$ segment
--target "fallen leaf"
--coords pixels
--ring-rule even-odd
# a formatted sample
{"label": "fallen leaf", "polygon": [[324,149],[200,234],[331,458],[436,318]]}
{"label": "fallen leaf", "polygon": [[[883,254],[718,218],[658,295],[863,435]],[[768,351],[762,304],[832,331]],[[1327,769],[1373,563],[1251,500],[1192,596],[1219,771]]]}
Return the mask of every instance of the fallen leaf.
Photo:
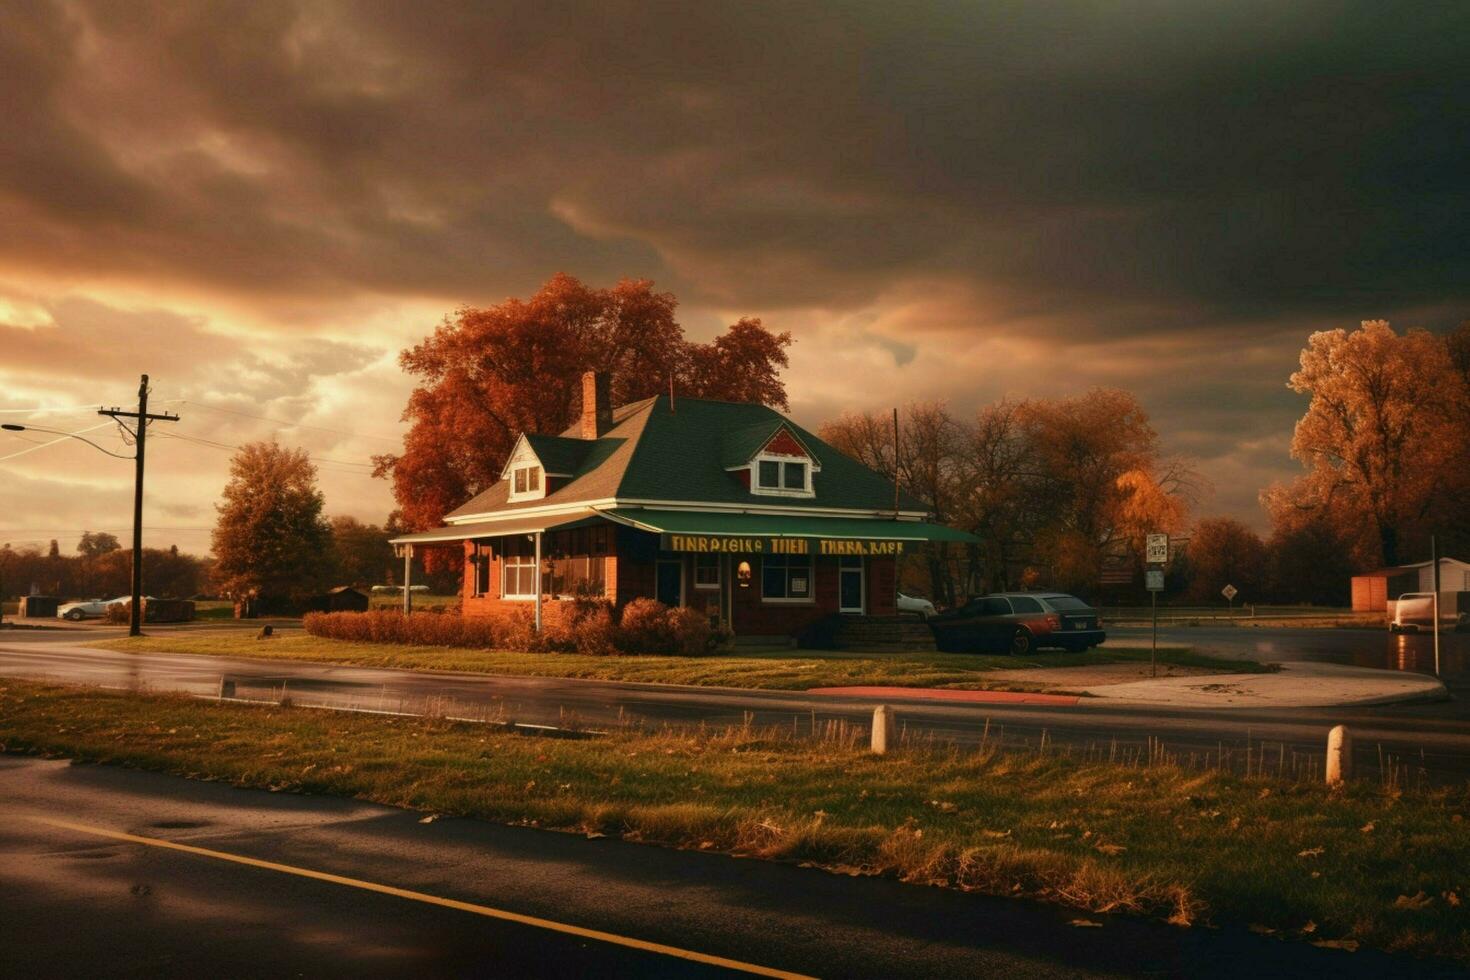
{"label": "fallen leaf", "polygon": [[1102,923],[1084,919],[1075,919],[1069,921],[1068,925],[1081,928],[1102,928]]}
{"label": "fallen leaf", "polygon": [[1306,849],[1298,852],[1297,856],[1303,858],[1314,858],[1322,855],[1326,851],[1322,846]]}
{"label": "fallen leaf", "polygon": [[1443,894],[1446,901],[1451,907],[1458,907],[1460,904],[1460,899],[1456,892],[1452,891],[1449,891]]}
{"label": "fallen leaf", "polygon": [[1373,832],[1375,828],[1374,821],[1370,821],[1360,828],[1360,832],[1367,834]]}
{"label": "fallen leaf", "polygon": [[1248,924],[1249,931],[1262,935],[1274,935],[1277,931],[1270,927],[1260,924]]}
{"label": "fallen leaf", "polygon": [[1187,912],[1179,911],[1167,918],[1166,922],[1177,927],[1187,928],[1192,926],[1193,922]]}
{"label": "fallen leaf", "polygon": [[1305,934],[1315,933],[1317,925],[1313,920],[1309,920],[1301,927],[1300,931]]}
{"label": "fallen leaf", "polygon": [[600,832],[594,831],[588,831],[585,835],[586,839],[592,840],[593,839],[601,839],[606,837],[606,835]]}
{"label": "fallen leaf", "polygon": [[1400,895],[1394,902],[1394,907],[1415,910],[1422,910],[1432,904],[1433,898],[1420,890],[1413,896]]}
{"label": "fallen leaf", "polygon": [[1271,795],[1271,789],[1267,787],[1261,790],[1258,795],[1258,799],[1264,799]]}
{"label": "fallen leaf", "polygon": [[1000,831],[984,829],[986,830],[982,830],[983,835],[992,838],[1006,838],[1011,836],[1011,830]]}
{"label": "fallen leaf", "polygon": [[422,824],[427,824],[435,822],[438,818],[438,814],[430,814],[417,821]]}
{"label": "fallen leaf", "polygon": [[1126,850],[1126,847],[1121,845],[1106,843],[1096,845],[1096,850],[1108,856],[1114,856]]}

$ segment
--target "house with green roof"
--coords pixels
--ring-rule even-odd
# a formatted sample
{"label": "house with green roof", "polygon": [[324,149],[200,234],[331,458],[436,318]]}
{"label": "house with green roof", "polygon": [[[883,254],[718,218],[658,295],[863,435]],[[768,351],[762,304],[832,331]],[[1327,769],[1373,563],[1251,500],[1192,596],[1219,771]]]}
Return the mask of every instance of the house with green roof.
{"label": "house with green roof", "polygon": [[783,415],[763,405],[660,396],[618,407],[608,405],[606,378],[590,371],[583,379],[582,415],[577,424],[559,435],[524,433],[519,437],[497,482],[445,516],[445,526],[393,539],[407,559],[417,547],[454,547],[464,556],[463,614],[504,616],[509,610],[531,608],[537,624],[561,614],[572,597],[603,596],[619,607],[640,596],[699,609],[743,635],[792,635],[830,615],[887,616],[895,614],[897,560],[906,551],[929,541],[972,542],[969,534],[928,522],[928,505],[896,489],[891,480],[839,452]]}

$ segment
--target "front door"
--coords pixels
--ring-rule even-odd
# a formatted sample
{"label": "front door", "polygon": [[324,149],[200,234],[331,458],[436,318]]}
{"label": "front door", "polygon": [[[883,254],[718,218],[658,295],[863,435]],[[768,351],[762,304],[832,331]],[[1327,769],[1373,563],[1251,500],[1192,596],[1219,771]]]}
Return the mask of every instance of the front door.
{"label": "front door", "polygon": [[683,563],[679,560],[667,561],[661,560],[656,563],[656,599],[668,607],[677,607],[683,605]]}
{"label": "front door", "polygon": [[865,590],[864,559],[859,556],[844,556],[839,559],[839,607],[841,612],[861,614],[865,611],[864,596]]}

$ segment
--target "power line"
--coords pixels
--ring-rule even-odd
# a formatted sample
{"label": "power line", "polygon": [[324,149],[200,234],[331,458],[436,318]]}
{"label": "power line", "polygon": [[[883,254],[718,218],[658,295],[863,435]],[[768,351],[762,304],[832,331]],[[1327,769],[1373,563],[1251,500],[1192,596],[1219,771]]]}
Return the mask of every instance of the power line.
{"label": "power line", "polygon": [[[70,438],[79,436],[84,433],[111,426],[113,422],[106,422],[80,429],[75,432],[65,433],[59,438],[45,442],[35,444],[30,448],[22,450],[0,457],[0,461],[8,460],[34,452],[44,448],[66,442]],[[110,455],[118,455],[106,450],[102,450]]]}
{"label": "power line", "polygon": [[[168,438],[177,439],[225,451],[237,451],[244,447],[234,444],[230,444],[174,432],[161,432],[156,435]],[[308,457],[314,462],[330,464],[341,466],[371,468],[374,464],[350,460],[343,460],[317,456],[308,453]],[[360,472],[355,470],[338,472]]]}
{"label": "power line", "polygon": [[[0,414],[71,414],[90,413],[101,407],[95,404],[75,406],[48,407],[40,406],[33,408],[18,408],[0,409]],[[184,402],[180,397],[173,399],[161,399],[161,403]]]}
{"label": "power line", "polygon": [[274,418],[181,399],[183,404],[213,412],[228,414],[256,420],[269,422],[295,428],[319,431],[359,438],[374,439],[396,444],[401,441],[399,437],[395,437],[350,431]]}

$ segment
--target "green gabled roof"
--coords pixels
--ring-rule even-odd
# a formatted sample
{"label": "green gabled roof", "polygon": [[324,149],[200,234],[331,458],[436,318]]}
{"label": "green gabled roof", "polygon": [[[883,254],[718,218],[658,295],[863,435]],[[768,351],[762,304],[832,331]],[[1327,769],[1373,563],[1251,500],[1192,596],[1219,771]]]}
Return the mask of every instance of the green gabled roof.
{"label": "green gabled roof", "polygon": [[[671,406],[665,395],[616,408],[611,429],[596,441],[576,439],[576,425],[559,436],[526,436],[540,457],[543,444],[565,461],[576,448],[582,453],[570,481],[539,500],[509,502],[507,481],[501,480],[449,514],[449,520],[536,507],[610,499],[779,506],[792,509],[819,508],[890,512],[894,506],[893,482],[844,455],[773,409],[761,405],[678,397]],[[820,471],[813,475],[814,498],[754,495],[726,469],[745,464],[783,424],[812,454]],[[923,513],[931,509],[923,501],[903,493],[898,506],[905,512]],[[541,458],[549,471],[558,471],[547,456]]]}
{"label": "green gabled roof", "polygon": [[652,532],[716,536],[741,535],[779,537],[894,540],[900,541],[974,543],[980,539],[964,531],[921,521],[885,519],[662,510],[620,507],[600,512],[614,520]]}
{"label": "green gabled roof", "polygon": [[[893,482],[846,456],[771,408],[759,405],[677,397],[671,409],[667,395],[653,399],[644,428],[618,486],[617,498],[706,503],[777,504],[798,508],[831,508],[890,511],[894,505]],[[725,470],[745,463],[783,424],[808,449],[821,469],[813,478],[814,498],[775,498],[753,494]],[[899,501],[902,510],[920,512],[930,510],[927,504],[905,493]]]}
{"label": "green gabled roof", "polygon": [[722,439],[722,468],[729,469],[746,465],[758,450],[764,446],[780,428],[784,420],[776,418],[736,427],[725,432]]}
{"label": "green gabled roof", "polygon": [[579,471],[585,459],[595,444],[591,441],[558,436],[536,435],[526,433],[525,439],[537,456],[546,472],[550,474],[573,476]]}

